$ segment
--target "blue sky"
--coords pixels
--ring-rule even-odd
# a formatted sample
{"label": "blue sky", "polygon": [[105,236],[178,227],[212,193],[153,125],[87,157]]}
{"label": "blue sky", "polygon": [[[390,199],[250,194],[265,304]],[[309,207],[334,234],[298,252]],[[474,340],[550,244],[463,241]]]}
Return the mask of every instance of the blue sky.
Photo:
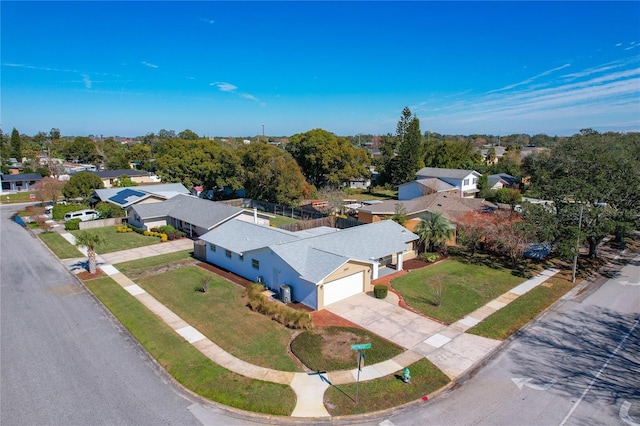
{"label": "blue sky", "polygon": [[4,133],[15,127],[28,135],[58,127],[64,135],[101,135],[137,136],[167,128],[178,132],[188,128],[203,136],[251,136],[261,134],[287,136],[319,127],[340,135],[393,133],[403,108],[408,105],[421,121],[421,130],[449,134],[526,134],[570,135],[588,127],[601,131],[640,131],[640,2],[429,2],[292,2],[150,2],[59,2],[1,1],[1,123]]}

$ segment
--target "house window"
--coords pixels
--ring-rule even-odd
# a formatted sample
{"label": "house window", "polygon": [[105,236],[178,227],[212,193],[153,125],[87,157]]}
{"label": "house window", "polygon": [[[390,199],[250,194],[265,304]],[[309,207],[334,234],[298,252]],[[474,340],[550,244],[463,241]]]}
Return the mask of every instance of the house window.
{"label": "house window", "polygon": [[464,179],[463,184],[465,186],[469,185],[469,179]]}
{"label": "house window", "polygon": [[213,252],[217,251],[216,250],[216,245],[212,243],[209,243],[210,250]]}
{"label": "house window", "polygon": [[256,269],[259,269],[259,260],[253,259],[252,260],[252,267]]}
{"label": "house window", "polygon": [[474,178],[473,180],[473,184],[477,184],[478,182],[478,178]]}
{"label": "house window", "polygon": [[241,262],[242,261],[244,260],[244,256],[243,254],[239,254],[239,258]]}
{"label": "house window", "polygon": [[231,251],[229,250],[225,250],[225,256],[229,258],[231,258]]}

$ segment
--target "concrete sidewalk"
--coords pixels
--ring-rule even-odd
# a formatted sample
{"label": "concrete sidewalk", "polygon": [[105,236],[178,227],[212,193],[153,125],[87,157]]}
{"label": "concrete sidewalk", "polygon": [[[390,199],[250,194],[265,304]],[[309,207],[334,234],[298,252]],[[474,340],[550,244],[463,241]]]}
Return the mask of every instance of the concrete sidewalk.
{"label": "concrete sidewalk", "polygon": [[[426,357],[453,380],[461,375],[497,347],[502,342],[465,333],[466,330],[515,299],[553,276],[558,271],[550,269],[536,277],[523,283],[452,325],[447,326],[398,306],[399,298],[390,292],[388,299],[382,300],[363,294],[357,295],[335,304],[329,308],[335,313],[403,347],[407,350],[393,359],[364,367],[359,375],[360,381],[366,381],[398,373],[407,366]],[[250,364],[229,354],[173,312],[119,271],[111,264],[193,248],[192,240],[178,240],[176,241],[98,256],[98,267],[203,354],[217,364],[238,374],[255,379],[290,385],[298,397],[291,417],[310,418],[325,418],[330,416],[323,403],[324,392],[329,386],[356,382],[358,375],[357,369],[325,373],[327,375],[288,372],[275,370]],[[84,259],[65,260],[67,267],[76,273],[84,269]],[[74,244],[75,240],[72,234],[61,230],[62,236]]]}

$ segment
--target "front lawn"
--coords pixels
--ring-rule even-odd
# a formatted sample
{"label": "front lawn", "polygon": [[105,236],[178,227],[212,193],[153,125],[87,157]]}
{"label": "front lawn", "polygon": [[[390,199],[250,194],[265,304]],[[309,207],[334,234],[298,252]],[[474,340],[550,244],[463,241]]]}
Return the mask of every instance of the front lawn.
{"label": "front lawn", "polygon": [[[160,238],[142,235],[135,232],[121,233],[116,232],[117,226],[107,226],[105,227],[97,228],[86,230],[86,231],[100,234],[104,239],[106,243],[96,246],[96,254],[102,254],[151,245],[160,243]],[[72,231],[71,233],[74,235],[84,231]]]}
{"label": "front lawn", "polygon": [[[492,268],[483,265],[462,263],[456,260],[450,259],[441,263],[411,272],[392,280],[392,287],[400,293],[408,305],[419,312],[448,324],[455,322],[524,281],[524,279],[513,275],[510,270],[498,267]],[[438,306],[436,293],[441,292],[441,302]]]}
{"label": "front lawn", "polygon": [[446,385],[449,381],[446,375],[425,358],[407,367],[410,369],[411,379],[409,383],[404,383],[401,379],[403,371],[399,371],[394,375],[359,383],[358,404],[355,403],[356,389],[357,383],[332,386],[324,393],[324,405],[332,416],[338,416],[351,415],[374,412],[398,406],[422,398]]}
{"label": "front lawn", "polygon": [[73,245],[56,232],[45,232],[38,235],[41,240],[53,251],[58,258],[62,259],[79,258],[84,256],[78,249],[77,247]]}
{"label": "front lawn", "polygon": [[303,364],[313,371],[329,371],[350,370],[357,367],[356,358],[356,351],[350,349],[352,344],[371,343],[371,349],[365,350],[365,360],[367,365],[375,364],[392,358],[402,353],[403,349],[367,331],[357,328],[335,327],[324,327],[306,331],[297,336],[291,344],[291,350]]}
{"label": "front lawn", "polygon": [[554,277],[525,294],[519,297],[509,304],[488,317],[477,325],[467,331],[469,333],[500,340],[504,340],[532,320],[571,289],[573,285],[569,279]]}
{"label": "front lawn", "polygon": [[[183,268],[137,279],[137,283],[162,303],[222,348],[237,357],[253,364],[283,371],[303,371],[287,353],[288,345],[293,334],[291,330],[246,307],[242,300],[243,288],[197,266],[188,266]],[[210,278],[209,290],[206,294],[200,291],[202,278]]]}
{"label": "front lawn", "polygon": [[177,267],[184,264],[194,261],[193,254],[193,250],[187,249],[182,251],[149,257],[120,263],[113,265],[122,273],[132,279],[134,279],[138,276],[148,273],[157,273],[157,270]]}
{"label": "front lawn", "polygon": [[267,414],[289,416],[295,407],[296,394],[289,386],[251,379],[232,372],[212,362],[165,324],[110,278],[106,277],[85,282],[86,285],[160,364],[181,384],[204,397],[232,407]]}

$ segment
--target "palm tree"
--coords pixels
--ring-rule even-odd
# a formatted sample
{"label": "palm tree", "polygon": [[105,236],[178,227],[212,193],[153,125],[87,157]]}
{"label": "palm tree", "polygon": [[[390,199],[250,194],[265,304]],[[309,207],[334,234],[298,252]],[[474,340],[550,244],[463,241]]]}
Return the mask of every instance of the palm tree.
{"label": "palm tree", "polygon": [[87,248],[89,263],[89,271],[92,275],[96,273],[96,255],[95,248],[99,245],[103,244],[105,241],[103,236],[97,233],[93,232],[81,231],[76,236],[76,246],[82,246]]}
{"label": "palm tree", "polygon": [[419,236],[419,241],[423,246],[425,251],[434,250],[444,245],[446,251],[446,243],[453,235],[454,231],[449,221],[443,217],[441,213],[434,213],[430,215],[429,219],[422,219],[413,231]]}

